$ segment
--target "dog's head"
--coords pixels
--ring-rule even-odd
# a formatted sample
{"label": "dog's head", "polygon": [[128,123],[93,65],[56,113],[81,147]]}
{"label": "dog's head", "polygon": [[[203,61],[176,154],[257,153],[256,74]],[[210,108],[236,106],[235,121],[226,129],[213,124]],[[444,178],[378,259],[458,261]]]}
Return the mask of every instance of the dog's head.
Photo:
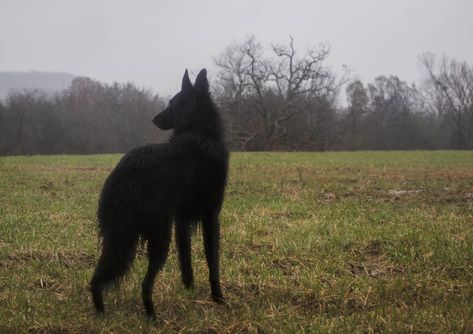
{"label": "dog's head", "polygon": [[177,127],[185,125],[189,121],[196,103],[196,100],[203,95],[209,96],[209,84],[207,78],[207,73],[205,69],[202,69],[197,76],[193,86],[191,82],[187,70],[185,72],[182,80],[181,91],[171,98],[167,107],[153,118],[153,123],[159,128],[163,130],[175,129]]}

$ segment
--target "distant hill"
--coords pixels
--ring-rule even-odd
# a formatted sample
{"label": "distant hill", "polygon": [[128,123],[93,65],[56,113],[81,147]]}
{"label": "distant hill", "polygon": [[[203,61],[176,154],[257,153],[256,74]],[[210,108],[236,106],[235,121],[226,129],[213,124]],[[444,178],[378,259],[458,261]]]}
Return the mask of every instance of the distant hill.
{"label": "distant hill", "polygon": [[50,93],[54,93],[68,87],[72,81],[76,76],[72,74],[59,72],[40,72],[36,71],[26,72],[4,72],[0,71],[0,99],[4,99],[8,94],[10,90],[33,89],[40,89]]}

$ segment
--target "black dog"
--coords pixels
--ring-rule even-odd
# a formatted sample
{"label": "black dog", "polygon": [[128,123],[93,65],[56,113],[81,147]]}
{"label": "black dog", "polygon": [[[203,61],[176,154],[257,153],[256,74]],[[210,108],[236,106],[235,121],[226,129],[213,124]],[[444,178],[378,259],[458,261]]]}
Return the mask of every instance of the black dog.
{"label": "black dog", "polygon": [[228,153],[223,140],[223,130],[218,112],[210,96],[206,70],[199,72],[193,87],[186,70],[183,78],[181,91],[170,100],[169,106],[152,120],[155,125],[163,130],[174,129],[169,143],[141,147],[133,150],[124,156],[105,182],[98,205],[98,220],[102,245],[102,251],[91,282],[91,290],[94,304],[97,312],[104,312],[103,291],[106,286],[119,280],[128,270],[133,261],[139,239],[147,242],[149,264],[142,286],[142,298],[148,316],[155,317],[152,295],[155,276],[165,263],[168,253],[173,222],[174,223],[182,280],[186,288],[193,287],[193,273],[191,263],[191,232],[198,222],[202,223],[206,258],[208,265],[212,299],[217,302],[223,302],[219,279],[219,215],[223,201],[228,167]]}

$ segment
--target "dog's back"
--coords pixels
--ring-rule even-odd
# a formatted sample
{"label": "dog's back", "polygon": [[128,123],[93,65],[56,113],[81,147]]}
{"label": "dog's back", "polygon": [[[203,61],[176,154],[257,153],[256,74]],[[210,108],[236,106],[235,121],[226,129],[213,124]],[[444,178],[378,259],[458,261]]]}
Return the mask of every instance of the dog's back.
{"label": "dog's back", "polygon": [[170,143],[143,146],[131,151],[123,157],[106,181],[99,201],[98,216],[101,226],[106,225],[111,211],[119,208],[120,214],[132,217],[133,222],[138,230],[145,228],[147,223],[154,224],[157,219],[173,219],[177,216],[188,219],[197,220],[201,219],[204,213],[210,210],[219,210],[222,204],[228,168],[228,153],[220,139],[194,135],[180,135],[173,138]]}

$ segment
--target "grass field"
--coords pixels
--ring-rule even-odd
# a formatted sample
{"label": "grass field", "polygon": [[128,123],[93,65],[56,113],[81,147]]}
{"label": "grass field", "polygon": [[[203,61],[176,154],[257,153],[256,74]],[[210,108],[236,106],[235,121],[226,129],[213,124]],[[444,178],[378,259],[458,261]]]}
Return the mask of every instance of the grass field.
{"label": "grass field", "polygon": [[0,332],[77,333],[205,332],[209,333],[240,332],[437,332],[473,332],[473,152],[438,152],[281,153],[232,153],[230,176],[222,217],[222,283],[228,305],[218,305],[211,302],[201,236],[197,234],[192,245],[196,287],[193,291],[186,291],[180,282],[175,249],[172,249],[164,270],[157,278],[154,295],[159,321],[155,324],[146,322],[140,299],[141,283],[147,263],[142,248],[133,268],[121,285],[106,294],[107,315],[102,319],[95,317],[88,291],[88,283],[99,252],[95,216],[98,193],[105,178],[119,159],[120,155],[9,157],[0,158]]}

